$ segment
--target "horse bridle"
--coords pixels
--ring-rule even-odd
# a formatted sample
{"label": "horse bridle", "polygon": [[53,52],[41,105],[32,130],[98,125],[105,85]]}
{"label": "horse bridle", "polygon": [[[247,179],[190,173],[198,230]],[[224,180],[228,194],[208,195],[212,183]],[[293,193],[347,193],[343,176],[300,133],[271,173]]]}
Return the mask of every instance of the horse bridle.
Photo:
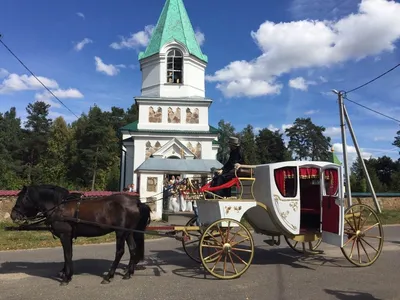
{"label": "horse bridle", "polygon": [[35,220],[38,218],[41,218],[41,220],[47,219],[48,213],[52,213],[54,210],[67,201],[63,200],[60,203],[49,209],[47,209],[38,204],[38,203],[30,198],[29,199],[29,194],[27,190],[26,192],[21,200],[23,204],[25,204],[27,200],[31,202],[34,207],[38,212],[35,216],[30,217],[26,217],[24,212],[23,212],[18,208],[20,207],[14,207],[13,210],[15,210],[21,217],[22,215],[22,221],[26,221],[24,222]]}

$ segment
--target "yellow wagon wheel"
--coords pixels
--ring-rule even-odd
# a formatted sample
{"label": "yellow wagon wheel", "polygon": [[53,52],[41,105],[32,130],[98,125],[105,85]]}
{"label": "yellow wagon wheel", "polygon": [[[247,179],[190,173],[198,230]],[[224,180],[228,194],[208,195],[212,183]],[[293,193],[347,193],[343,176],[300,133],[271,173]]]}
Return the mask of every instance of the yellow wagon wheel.
{"label": "yellow wagon wheel", "polygon": [[[191,259],[199,263],[201,263],[202,262],[199,254],[199,249],[200,239],[202,235],[202,231],[200,226],[200,230],[182,232],[182,237],[185,239],[182,239],[182,245],[185,252]],[[196,222],[198,218],[197,216],[193,216],[185,225],[189,227],[193,226],[197,226]],[[208,260],[210,261],[214,261],[218,258],[212,257]],[[208,249],[208,252],[211,254],[212,249]],[[209,244],[215,243],[212,241],[208,241]],[[210,240],[210,237],[207,239]]]}
{"label": "yellow wagon wheel", "polygon": [[215,277],[222,279],[233,279],[239,277],[246,272],[250,266],[254,256],[254,243],[252,235],[246,227],[238,221],[231,219],[221,219],[216,221],[206,228],[200,240],[200,257],[203,265],[206,270]]}
{"label": "yellow wagon wheel", "polygon": [[370,206],[363,204],[356,204],[346,209],[344,220],[344,244],[341,250],[346,259],[353,264],[360,267],[371,266],[378,258],[382,251],[384,239],[383,226],[377,214]]}
{"label": "yellow wagon wheel", "polygon": [[[200,230],[198,231],[192,231],[182,232],[182,236],[185,238],[182,241],[182,245],[185,252],[191,259],[201,264],[201,260],[199,254],[199,247],[200,239],[202,234]],[[186,224],[186,226],[196,226],[196,224],[197,216],[195,216],[190,219]]]}
{"label": "yellow wagon wheel", "polygon": [[322,238],[319,238],[313,241],[306,242],[308,243],[303,242],[299,242],[291,239],[285,235],[284,234],[284,238],[286,242],[289,246],[291,248],[296,252],[300,253],[304,253],[304,249],[306,249],[306,243],[308,247],[308,250],[311,252],[315,251],[319,247],[322,242]]}

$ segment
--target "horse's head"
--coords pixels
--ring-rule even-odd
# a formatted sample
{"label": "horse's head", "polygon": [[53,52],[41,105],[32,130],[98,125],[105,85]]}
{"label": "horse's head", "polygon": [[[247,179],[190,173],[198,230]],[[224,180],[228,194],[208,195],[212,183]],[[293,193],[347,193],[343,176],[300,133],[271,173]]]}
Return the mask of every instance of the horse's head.
{"label": "horse's head", "polygon": [[36,200],[36,196],[34,192],[30,186],[23,186],[22,190],[18,194],[16,202],[11,212],[11,219],[15,222],[25,221],[27,218],[31,218],[37,215],[39,212],[38,204]]}
{"label": "horse's head", "polygon": [[58,204],[62,202],[62,200],[66,198],[69,192],[65,189],[60,187],[47,185],[40,185],[38,186],[24,186],[22,190],[18,193],[18,197],[16,202],[12,210],[11,215],[11,219],[15,222],[25,221],[29,218],[32,218],[36,216],[41,213],[44,213],[54,207]]}

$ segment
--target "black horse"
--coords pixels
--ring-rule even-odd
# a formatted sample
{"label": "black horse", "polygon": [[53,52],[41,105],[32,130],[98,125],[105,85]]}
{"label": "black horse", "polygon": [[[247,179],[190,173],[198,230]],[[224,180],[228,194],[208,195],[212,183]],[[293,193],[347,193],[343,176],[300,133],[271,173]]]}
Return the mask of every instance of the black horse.
{"label": "black horse", "polygon": [[[101,283],[109,283],[114,276],[117,267],[124,253],[124,246],[126,241],[130,254],[130,259],[127,270],[122,279],[129,279],[134,273],[135,264],[144,258],[144,232],[150,221],[150,215],[151,211],[149,206],[141,202],[138,196],[120,193],[100,198],[86,199],[81,198],[82,194],[70,192],[64,188],[52,185],[41,185],[39,186],[24,186],[18,195],[17,201],[11,212],[11,218],[15,223],[34,218],[39,215],[45,217],[45,224],[49,226],[51,232],[60,239],[64,253],[64,267],[59,274],[62,279],[61,285],[66,285],[71,281],[73,273],[72,250],[73,239],[79,237],[90,237],[101,236],[116,231],[116,250],[115,259],[108,273]],[[128,230],[138,230],[134,232]]]}

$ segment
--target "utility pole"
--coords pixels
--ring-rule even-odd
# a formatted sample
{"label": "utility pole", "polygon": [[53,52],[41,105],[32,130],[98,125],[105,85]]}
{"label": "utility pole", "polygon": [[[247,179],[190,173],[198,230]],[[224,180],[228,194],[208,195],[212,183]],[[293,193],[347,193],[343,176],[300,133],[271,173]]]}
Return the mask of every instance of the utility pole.
{"label": "utility pole", "polygon": [[341,135],[342,141],[343,161],[344,165],[345,181],[345,185],[347,197],[347,207],[350,207],[352,204],[351,190],[350,183],[350,178],[348,170],[347,144],[346,139],[346,135],[344,119],[344,111],[343,96],[342,92],[338,92],[335,90],[332,91],[338,95],[340,122]]}
{"label": "utility pole", "polygon": [[354,132],[352,126],[346,107],[343,104],[344,114],[345,118],[348,125],[351,136],[358,155],[358,158],[359,156],[363,168],[364,174],[367,180],[367,183],[372,194],[373,199],[377,210],[380,214],[381,213],[381,209],[378,201],[376,195],[375,191],[373,186],[367,169],[364,161],[362,158],[361,152]]}
{"label": "utility pole", "polygon": [[347,200],[347,204],[349,208],[352,204],[351,190],[350,183],[350,178],[348,170],[347,144],[346,140],[345,121],[346,120],[353,142],[355,148],[362,165],[364,174],[367,180],[367,183],[371,192],[377,211],[381,214],[381,209],[378,201],[367,169],[364,161],[362,157],[360,149],[354,132],[352,126],[347,110],[343,102],[343,92],[339,92],[335,90],[332,91],[338,95],[339,110],[340,118],[340,124],[342,141],[343,153],[344,169],[346,182],[345,186],[346,188]]}

